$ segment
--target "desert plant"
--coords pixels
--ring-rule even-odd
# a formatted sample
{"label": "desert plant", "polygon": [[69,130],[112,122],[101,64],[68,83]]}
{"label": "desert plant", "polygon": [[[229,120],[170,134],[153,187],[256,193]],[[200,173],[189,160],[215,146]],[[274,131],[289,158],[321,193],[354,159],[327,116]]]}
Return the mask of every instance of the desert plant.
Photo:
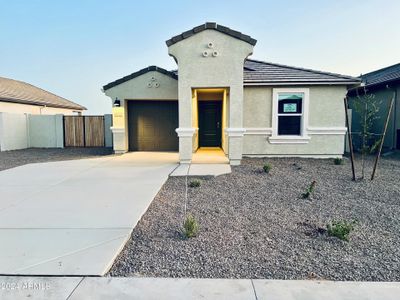
{"label": "desert plant", "polygon": [[190,238],[194,237],[198,234],[199,226],[195,218],[190,214],[188,214],[183,224],[183,234],[186,238]]}
{"label": "desert plant", "polygon": [[327,224],[327,233],[331,236],[333,236],[345,241],[349,241],[349,235],[354,229],[354,227],[356,223],[356,221],[350,221],[352,222],[344,221],[333,221]]}
{"label": "desert plant", "polygon": [[269,173],[272,167],[271,164],[267,163],[265,163],[263,167],[263,171],[266,173]]}
{"label": "desert plant", "polygon": [[194,188],[200,187],[201,185],[201,181],[197,179],[193,179],[195,180],[191,180],[189,183],[189,187]]}
{"label": "desert plant", "polygon": [[336,158],[334,158],[334,164],[337,165],[342,165],[343,163],[343,159],[338,157]]}
{"label": "desert plant", "polygon": [[310,185],[308,187],[304,193],[302,193],[302,198],[305,199],[309,199],[311,197],[315,190],[316,185],[316,181],[314,181],[316,180],[312,181]]}
{"label": "desert plant", "polygon": [[358,95],[356,100],[354,103],[354,108],[357,113],[360,117],[359,123],[361,132],[355,133],[360,137],[361,145],[360,149],[361,155],[361,171],[362,173],[361,178],[364,179],[365,167],[365,156],[374,152],[375,152],[381,141],[382,137],[378,134],[372,133],[375,122],[380,118],[379,112],[382,101],[375,98],[375,94],[369,94],[365,91],[363,95]]}

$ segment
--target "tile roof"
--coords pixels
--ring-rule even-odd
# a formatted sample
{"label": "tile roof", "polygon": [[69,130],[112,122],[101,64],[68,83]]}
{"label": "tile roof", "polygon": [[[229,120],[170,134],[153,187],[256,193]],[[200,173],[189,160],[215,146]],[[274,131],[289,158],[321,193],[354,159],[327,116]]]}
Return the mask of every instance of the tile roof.
{"label": "tile roof", "polygon": [[131,74],[114,81],[107,84],[103,86],[103,90],[107,90],[113,87],[139,76],[151,71],[156,71],[171,77],[176,80],[178,77],[176,73],[172,71],[168,71],[162,68],[155,66],[149,66]]}
{"label": "tile roof", "polygon": [[80,105],[61,97],[37,87],[30,84],[24,82],[2,77],[0,77],[0,102],[8,102],[32,105],[36,105],[60,108],[72,109],[77,110],[86,110],[86,108]]}
{"label": "tile roof", "polygon": [[387,67],[368,73],[364,74],[360,76],[364,85],[365,86],[369,86],[387,83],[397,80],[400,80],[400,63]]}
{"label": "tile roof", "polygon": [[216,30],[217,31],[226,34],[230,36],[246,42],[254,46],[257,42],[258,41],[254,39],[247,35],[243,34],[240,32],[236,31],[224,26],[218,24],[214,22],[207,22],[207,23],[200,25],[182,33],[173,37],[170,39],[166,41],[166,43],[168,47],[195,34],[208,29]]}
{"label": "tile roof", "polygon": [[332,73],[313,70],[279,64],[260,61],[252,59],[246,59],[244,67],[244,85],[293,85],[304,84],[308,85],[319,84],[356,84],[360,83],[360,79],[355,77]]}
{"label": "tile roof", "polygon": [[[266,85],[331,85],[329,84],[344,85],[359,84],[361,80],[359,78],[343,75],[301,68],[278,64],[260,61],[251,59],[246,59],[244,66],[244,85],[253,85],[257,86]],[[133,73],[103,86],[103,90],[106,90],[132,79],[150,71],[157,71],[178,80],[178,70],[174,70],[168,71],[162,68],[155,66],[150,66]]]}

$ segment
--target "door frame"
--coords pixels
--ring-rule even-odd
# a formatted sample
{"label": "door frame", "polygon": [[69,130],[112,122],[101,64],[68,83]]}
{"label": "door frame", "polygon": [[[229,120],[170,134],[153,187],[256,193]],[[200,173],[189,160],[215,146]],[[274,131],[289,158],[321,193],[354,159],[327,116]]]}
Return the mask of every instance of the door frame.
{"label": "door frame", "polygon": [[[198,118],[199,136],[198,134],[199,139],[198,143],[198,147],[215,147],[222,148],[222,133],[223,135],[222,128],[222,120],[223,116],[222,115],[223,105],[223,101],[221,100],[199,100],[198,103]],[[216,104],[216,108],[215,112],[218,117],[219,115],[219,130],[217,130],[217,135],[218,133],[217,140],[217,145],[213,146],[206,145],[202,144],[202,137],[201,133],[202,121],[201,113],[202,109],[201,108],[202,104],[208,104]]]}

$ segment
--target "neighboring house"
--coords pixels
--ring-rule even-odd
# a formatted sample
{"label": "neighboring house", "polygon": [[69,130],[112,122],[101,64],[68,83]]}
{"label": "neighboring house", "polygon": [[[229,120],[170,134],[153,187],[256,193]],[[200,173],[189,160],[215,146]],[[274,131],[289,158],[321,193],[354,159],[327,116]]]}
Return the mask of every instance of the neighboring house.
{"label": "neighboring house", "polygon": [[63,114],[67,115],[80,114],[87,108],[61,97],[39,88],[27,83],[7,78],[0,77],[0,112],[17,113],[40,114],[45,114],[49,115],[54,114]]}
{"label": "neighboring house", "polygon": [[232,165],[239,165],[243,156],[299,156],[324,158],[341,156],[344,152],[345,116],[343,100],[350,85],[358,84],[360,80],[353,77],[248,59],[253,52],[256,40],[246,35],[215,23],[206,23],[167,40],[168,52],[178,64],[178,71],[168,71],[155,66],[146,68],[103,86],[104,93],[114,101],[113,124],[114,148],[116,152],[137,151],[179,151],[180,163],[190,163],[194,152],[200,147],[220,147],[228,157]]}
{"label": "neighboring house", "polygon": [[[384,147],[387,149],[400,149],[400,63],[371,72],[360,76],[362,82],[360,86],[349,90],[348,94],[349,100],[349,105],[352,110],[352,132],[361,132],[361,125],[360,116],[354,108],[355,101],[362,101],[364,95],[374,95],[374,101],[380,102],[378,116],[374,123],[371,130],[375,133],[383,133],[384,125],[386,120],[391,99],[394,97],[395,99],[388,125],[386,136],[384,142]],[[354,144],[356,149],[359,149],[361,143],[359,135],[355,134],[353,137]]]}

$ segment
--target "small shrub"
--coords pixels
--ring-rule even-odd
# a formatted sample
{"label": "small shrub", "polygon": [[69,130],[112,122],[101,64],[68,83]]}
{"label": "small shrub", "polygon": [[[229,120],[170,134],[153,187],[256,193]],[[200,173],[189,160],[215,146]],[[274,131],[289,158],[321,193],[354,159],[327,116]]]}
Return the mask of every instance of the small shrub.
{"label": "small shrub", "polygon": [[189,187],[194,188],[200,187],[201,185],[201,181],[197,179],[193,179],[195,180],[191,180],[189,183]]}
{"label": "small shrub", "polygon": [[333,236],[345,241],[349,241],[349,235],[354,229],[354,227],[356,223],[356,221],[349,222],[345,221],[332,221],[331,223],[327,224],[327,231],[330,236]]}
{"label": "small shrub", "polygon": [[183,224],[183,235],[187,238],[191,238],[196,236],[198,232],[199,228],[198,224],[195,218],[190,214],[188,214]]}
{"label": "small shrub", "polygon": [[338,157],[334,159],[334,164],[337,165],[342,165],[343,163],[343,159]]}
{"label": "small shrub", "polygon": [[272,167],[271,164],[267,163],[265,163],[263,167],[263,171],[266,173],[269,173]]}
{"label": "small shrub", "polygon": [[315,180],[311,182],[311,183],[304,193],[302,193],[302,198],[305,199],[309,199],[311,197],[315,190],[316,185],[316,181]]}

